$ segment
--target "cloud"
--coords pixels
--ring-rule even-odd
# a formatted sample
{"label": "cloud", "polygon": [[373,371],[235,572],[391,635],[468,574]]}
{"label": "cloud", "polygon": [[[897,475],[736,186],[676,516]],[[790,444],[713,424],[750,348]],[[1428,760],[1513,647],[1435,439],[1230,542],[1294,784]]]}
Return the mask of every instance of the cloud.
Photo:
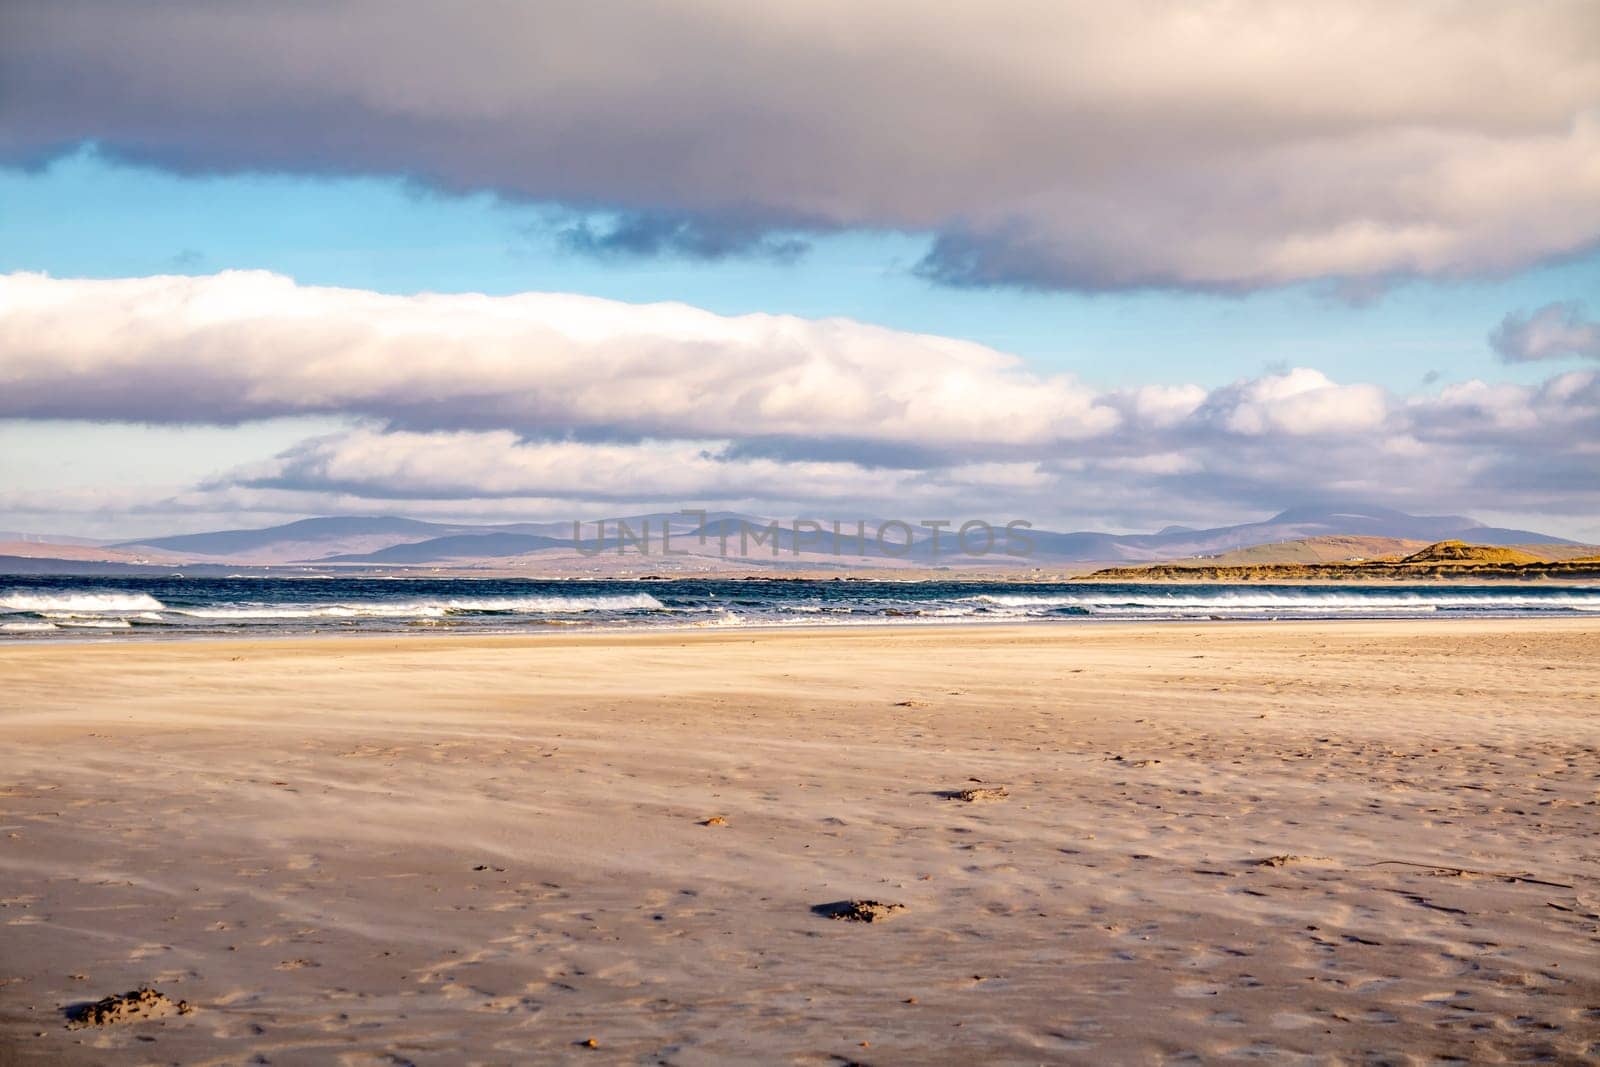
{"label": "cloud", "polygon": [[[217,510],[219,501],[298,514],[336,510],[448,512],[557,516],[707,504],[771,514],[878,514],[913,511],[925,516],[1005,513],[1045,521],[1067,515],[1126,528],[1161,525],[1177,513],[1235,522],[1242,512],[1275,510],[1295,500],[1341,498],[1417,511],[1485,510],[1499,513],[1588,515],[1600,506],[1600,373],[1575,372],[1534,387],[1469,382],[1387,404],[1380,418],[1370,412],[1361,386],[1330,383],[1318,373],[1302,370],[1214,389],[1189,417],[1156,430],[1128,425],[1094,440],[1038,446],[1029,457],[989,462],[927,461],[890,465],[741,454],[730,439],[593,442],[530,440],[507,431],[387,432],[371,426],[311,439],[269,460],[228,471],[184,499],[184,506]],[[1337,413],[1310,431],[1301,418],[1308,402],[1314,415]],[[1242,409],[1261,414],[1243,422],[1235,417]],[[1283,412],[1267,412],[1273,397],[1279,397]]]}
{"label": "cloud", "polygon": [[1235,434],[1259,436],[1271,433],[1294,436],[1369,432],[1379,427],[1388,415],[1387,397],[1380,388],[1367,384],[1339,385],[1315,369],[1297,368],[1282,374],[1271,375],[1217,391],[1209,400],[1207,417]]}
{"label": "cloud", "polygon": [[735,256],[761,258],[780,263],[791,263],[809,251],[809,244],[800,238],[771,234],[760,223],[699,219],[655,213],[622,214],[599,228],[589,219],[581,219],[559,230],[559,244],[570,250],[598,257],[642,257],[672,255],[701,260],[720,260]]}
{"label": "cloud", "polygon": [[752,500],[777,492],[785,500],[825,502],[901,499],[917,494],[917,472],[874,470],[849,462],[795,462],[761,458],[731,458],[725,454],[726,442],[673,440],[614,443],[524,440],[507,431],[422,433],[365,429],[310,439],[269,461],[231,471],[213,485],[278,490],[344,493],[371,499],[412,500],[534,498],[596,502],[659,502]]}
{"label": "cloud", "polygon": [[1324,4],[1134,2],[957,5],[829,0],[785,7],[700,0],[629,0],[605,5],[480,2],[471,17],[424,0],[372,0],[272,8],[174,0],[12,0],[0,38],[0,159],[32,161],[87,139],[128,157],[190,172],[266,170],[404,175],[444,190],[493,190],[509,197],[614,213],[610,229],[572,233],[573,244],[596,251],[685,255],[788,254],[798,233],[868,228],[933,234],[921,274],[944,284],[1099,290],[1154,285],[1236,290],[1323,278],[1361,293],[1372,279],[1491,274],[1592,247],[1600,237],[1600,95],[1600,8],[1586,0],[1494,5],[1461,0]]}
{"label": "cloud", "polygon": [[[1341,498],[1408,509],[1587,516],[1600,506],[1600,374],[1575,372],[1534,387],[1469,382],[1387,404],[1378,418],[1361,398],[1348,413],[1341,399],[1362,396],[1372,387],[1329,383],[1291,391],[1283,379],[1305,383],[1323,376],[1304,370],[1214,389],[1189,417],[1157,429],[1126,424],[1099,439],[1038,447],[1030,458],[980,464],[930,460],[870,465],[841,458],[822,461],[741,454],[734,441],[654,441],[606,444],[527,440],[505,432],[414,433],[361,430],[317,438],[265,463],[226,473],[207,492],[243,493],[252,506],[318,511],[357,503],[367,510],[457,501],[476,509],[496,500],[506,513],[567,514],[701,502],[772,514],[874,514],[908,510],[933,515],[1001,513],[1037,519],[1101,516],[1100,525],[1128,528],[1161,525],[1177,513],[1234,522],[1242,512],[1275,510],[1295,500]],[[1310,427],[1299,418],[1308,402],[1314,415],[1331,408],[1338,416]],[[1276,396],[1284,411],[1264,411]],[[1237,420],[1242,409],[1261,417]]]}
{"label": "cloud", "polygon": [[1577,302],[1554,302],[1541,307],[1530,315],[1509,313],[1489,336],[1491,346],[1505,360],[1515,362],[1574,357],[1600,358],[1600,324],[1586,317],[1583,306]]}
{"label": "cloud", "polygon": [[[1014,357],[977,344],[842,321],[763,315],[726,317],[678,304],[634,305],[562,294],[400,296],[307,286],[270,273],[232,272],[209,276],[84,280],[17,274],[0,277],[0,417],[229,424],[285,415],[340,416],[349,424],[168,495],[150,514],[388,513],[489,518],[614,514],[706,503],[768,514],[1000,514],[1131,529],[1202,517],[1225,521],[1307,499],[1342,498],[1420,510],[1589,516],[1600,510],[1600,370],[1568,371],[1537,385],[1465,380],[1405,396],[1301,366],[1213,387],[1171,382],[1099,392],[1069,378],[1033,375]],[[48,510],[39,493],[8,497],[13,513]],[[125,496],[88,494],[60,506],[102,508]]]}
{"label": "cloud", "polygon": [[852,322],[758,314],[727,318],[681,304],[634,305],[568,294],[390,296],[366,291],[303,286],[266,272],[227,272],[210,276],[165,276],[112,280],[53,279],[35,274],[0,275],[0,417],[58,417],[177,423],[228,423],[288,414],[347,414],[419,429],[504,429],[537,436],[799,439],[973,453],[1083,439],[1112,430],[1121,416],[1089,389],[1065,377],[1029,374],[1019,359],[981,345]]}

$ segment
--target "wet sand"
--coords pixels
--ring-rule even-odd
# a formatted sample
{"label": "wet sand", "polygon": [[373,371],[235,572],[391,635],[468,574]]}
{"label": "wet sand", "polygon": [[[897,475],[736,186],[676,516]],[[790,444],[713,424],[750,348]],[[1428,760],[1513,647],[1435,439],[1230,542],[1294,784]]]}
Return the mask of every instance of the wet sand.
{"label": "wet sand", "polygon": [[[1600,620],[1103,625],[807,631],[12,646],[0,650],[0,1063],[949,1063],[1578,1061],[1600,1047]],[[67,1009],[147,985],[165,995],[154,1017],[74,1025]]]}

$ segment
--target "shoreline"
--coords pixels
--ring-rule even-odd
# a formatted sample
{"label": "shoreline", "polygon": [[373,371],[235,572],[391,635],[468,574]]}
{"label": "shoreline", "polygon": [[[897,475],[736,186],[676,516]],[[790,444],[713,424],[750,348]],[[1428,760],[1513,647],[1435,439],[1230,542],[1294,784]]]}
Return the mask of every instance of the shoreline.
{"label": "shoreline", "polygon": [[1600,611],[1560,616],[1487,612],[1473,615],[1349,616],[1330,615],[1269,618],[1194,617],[1157,619],[1094,615],[985,620],[972,618],[822,623],[805,621],[755,622],[736,624],[606,624],[578,625],[531,623],[517,632],[480,629],[451,631],[421,626],[407,630],[365,630],[239,634],[201,634],[163,633],[150,626],[148,636],[130,636],[128,631],[85,628],[84,636],[0,638],[0,667],[8,651],[62,647],[78,649],[101,647],[158,648],[176,645],[280,645],[299,642],[312,646],[325,642],[392,641],[408,645],[420,642],[469,646],[473,644],[545,647],[554,642],[602,643],[614,638],[658,639],[655,643],[679,643],[680,638],[721,639],[736,643],[746,636],[789,635],[885,637],[899,634],[1015,631],[1017,637],[1039,630],[1065,631],[1106,627],[1163,630],[1175,628],[1313,627],[1436,625],[1449,628],[1524,622],[1600,629]]}

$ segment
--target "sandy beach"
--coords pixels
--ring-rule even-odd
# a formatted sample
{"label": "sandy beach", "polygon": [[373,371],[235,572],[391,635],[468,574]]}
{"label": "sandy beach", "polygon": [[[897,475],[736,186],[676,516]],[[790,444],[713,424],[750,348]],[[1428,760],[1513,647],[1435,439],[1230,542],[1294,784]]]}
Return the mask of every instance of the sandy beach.
{"label": "sandy beach", "polygon": [[[1600,1054],[1600,633],[1592,620],[906,627],[900,629],[14,646],[0,649],[0,1063],[1031,1063],[1577,1061]],[[167,997],[150,1021],[69,1027],[68,1008],[147,985]],[[855,900],[900,905],[870,923],[830,918],[820,906]]]}

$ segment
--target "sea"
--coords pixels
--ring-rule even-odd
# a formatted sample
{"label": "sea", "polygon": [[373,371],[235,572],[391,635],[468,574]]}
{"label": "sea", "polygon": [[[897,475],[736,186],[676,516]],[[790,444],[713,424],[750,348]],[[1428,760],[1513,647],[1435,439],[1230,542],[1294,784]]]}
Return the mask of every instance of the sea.
{"label": "sea", "polygon": [[1242,620],[1450,618],[1590,616],[1600,612],[1600,586],[1419,584],[1415,585],[1052,583],[847,580],[541,580],[513,578],[237,577],[0,577],[0,641],[111,640],[324,634],[532,633],[579,629],[705,628],[1171,620],[1218,622]]}

